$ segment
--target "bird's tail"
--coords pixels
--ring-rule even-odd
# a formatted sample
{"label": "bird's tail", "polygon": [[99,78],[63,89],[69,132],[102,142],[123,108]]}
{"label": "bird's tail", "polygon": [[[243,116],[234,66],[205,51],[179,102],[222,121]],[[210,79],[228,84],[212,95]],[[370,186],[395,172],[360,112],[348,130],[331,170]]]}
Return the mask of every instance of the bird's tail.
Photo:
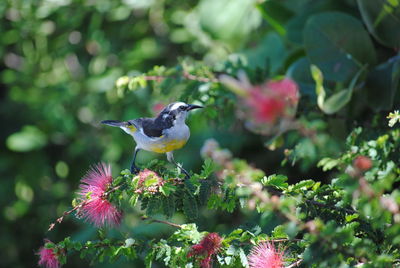
{"label": "bird's tail", "polygon": [[127,125],[127,122],[123,122],[115,120],[103,120],[105,121],[101,121],[101,123],[107,125],[115,127],[122,127]]}

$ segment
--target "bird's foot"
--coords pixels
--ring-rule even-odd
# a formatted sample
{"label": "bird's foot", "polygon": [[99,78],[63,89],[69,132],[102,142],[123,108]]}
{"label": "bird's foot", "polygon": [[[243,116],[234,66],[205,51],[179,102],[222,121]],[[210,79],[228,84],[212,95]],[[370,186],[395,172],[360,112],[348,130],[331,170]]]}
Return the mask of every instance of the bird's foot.
{"label": "bird's foot", "polygon": [[138,174],[140,171],[140,169],[134,165],[132,165],[130,169],[131,174]]}
{"label": "bird's foot", "polygon": [[180,166],[181,171],[185,174],[185,179],[190,179],[190,175],[186,170],[181,167]]}

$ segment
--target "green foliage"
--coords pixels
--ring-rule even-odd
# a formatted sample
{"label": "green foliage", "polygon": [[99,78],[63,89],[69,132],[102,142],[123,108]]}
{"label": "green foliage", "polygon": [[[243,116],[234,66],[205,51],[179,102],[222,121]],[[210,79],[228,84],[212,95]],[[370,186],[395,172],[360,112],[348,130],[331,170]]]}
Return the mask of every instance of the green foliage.
{"label": "green foliage", "polygon": [[[33,252],[43,245],[43,235],[55,242],[45,241],[44,247],[53,250],[61,263],[71,267],[95,266],[100,267],[199,267],[199,258],[188,256],[188,251],[210,232],[217,232],[222,238],[221,248],[210,258],[214,267],[249,267],[247,256],[254,245],[271,239],[276,247],[285,251],[285,266],[298,264],[302,267],[390,267],[399,265],[400,224],[399,155],[400,55],[400,2],[396,0],[319,0],[279,0],[257,1],[236,0],[164,1],[46,1],[4,0],[0,5],[1,32],[0,105],[2,116],[0,163],[1,178],[0,189],[2,236],[0,257],[4,267],[34,267],[38,258]],[[141,151],[138,157],[138,167],[155,172],[145,178],[128,171],[134,147],[130,137],[121,131],[100,126],[99,122],[106,119],[124,120],[154,116],[162,106],[178,100],[205,106],[202,110],[193,111],[187,120],[192,135],[186,146],[175,153],[175,157],[191,174],[189,180],[161,156]],[[239,97],[219,82],[221,74],[240,79],[245,72],[247,79],[244,84],[253,89],[262,89],[266,82],[288,76],[299,86],[300,94],[296,117],[288,123],[271,122],[273,137],[256,135],[247,130],[246,118],[257,105],[248,101],[246,93]],[[101,229],[97,234],[85,221],[68,219],[94,196],[90,191],[83,201],[76,197],[76,189],[89,166],[100,161],[111,163],[114,177],[103,197],[125,213],[120,228]],[[222,144],[208,146],[210,137]],[[52,221],[51,232],[44,232]],[[242,107],[250,103],[250,112]]]}

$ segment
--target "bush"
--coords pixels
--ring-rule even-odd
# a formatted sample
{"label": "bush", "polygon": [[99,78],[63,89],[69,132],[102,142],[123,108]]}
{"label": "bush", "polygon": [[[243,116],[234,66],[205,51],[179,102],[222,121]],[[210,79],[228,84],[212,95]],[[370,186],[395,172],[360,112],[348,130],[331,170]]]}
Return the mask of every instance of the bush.
{"label": "bush", "polygon": [[[4,141],[0,155],[3,178],[1,183],[2,221],[6,230],[2,235],[4,265],[15,267],[34,266],[37,262],[46,267],[94,265],[101,268],[108,265],[162,267],[281,267],[331,267],[342,266],[385,267],[398,265],[400,236],[399,149],[398,115],[400,67],[400,4],[396,1],[320,0],[245,1],[237,0],[172,2],[168,1],[79,1],[6,1],[0,5],[2,37],[1,42],[1,110],[5,121],[1,133]],[[128,169],[134,147],[129,137],[117,130],[103,127],[99,122],[108,119],[125,120],[158,114],[165,105],[178,100],[204,106],[187,119],[192,134],[188,144],[174,155],[190,173],[189,179],[174,166],[152,153],[141,152],[138,158],[139,174],[132,174]]]}

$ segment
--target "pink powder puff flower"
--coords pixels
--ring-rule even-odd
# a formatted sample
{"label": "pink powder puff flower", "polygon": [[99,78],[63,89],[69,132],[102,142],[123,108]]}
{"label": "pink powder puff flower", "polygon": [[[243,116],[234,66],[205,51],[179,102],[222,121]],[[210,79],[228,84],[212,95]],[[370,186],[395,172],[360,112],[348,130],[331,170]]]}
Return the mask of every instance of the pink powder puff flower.
{"label": "pink powder puff flower", "polygon": [[[137,185],[135,192],[136,193],[140,194],[146,191],[151,194],[154,194],[160,191],[160,187],[164,185],[165,182],[162,177],[161,177],[155,172],[148,169],[144,169],[144,170],[139,172],[138,177],[139,177]],[[146,181],[150,181],[152,183],[146,183]]]}
{"label": "pink powder puff flower", "polygon": [[[53,248],[49,248],[41,247],[38,252],[37,255],[39,255],[39,260],[38,265],[41,266],[48,268],[58,268],[60,267],[60,263],[57,256],[54,252],[54,250]],[[51,243],[50,240],[49,243]]]}
{"label": "pink powder puff flower", "polygon": [[83,201],[82,206],[79,210],[78,214],[96,226],[101,227],[106,225],[113,226],[121,224],[122,212],[119,210],[107,200],[106,192],[113,179],[111,175],[111,167],[101,162],[100,164],[93,166],[83,178],[81,181],[80,190],[78,194]]}
{"label": "pink powder puff flower", "polygon": [[271,80],[259,85],[251,85],[247,77],[244,72],[238,72],[238,79],[225,75],[220,76],[221,82],[234,92],[239,97],[238,116],[246,121],[246,127],[257,133],[268,134],[283,132],[289,129],[296,112],[297,106],[299,99],[299,90],[297,84],[289,78],[285,78],[280,80]]}
{"label": "pink powder puff flower", "polygon": [[201,261],[200,266],[203,268],[210,268],[211,266],[211,260],[212,256],[218,252],[221,246],[222,238],[216,233],[209,233],[197,244],[192,246],[192,247],[188,254],[188,257],[194,256],[199,257],[204,257]]}
{"label": "pink powder puff flower", "polygon": [[249,267],[252,268],[279,268],[283,267],[283,253],[276,250],[274,246],[271,242],[260,242],[257,246],[253,247],[248,257]]}

